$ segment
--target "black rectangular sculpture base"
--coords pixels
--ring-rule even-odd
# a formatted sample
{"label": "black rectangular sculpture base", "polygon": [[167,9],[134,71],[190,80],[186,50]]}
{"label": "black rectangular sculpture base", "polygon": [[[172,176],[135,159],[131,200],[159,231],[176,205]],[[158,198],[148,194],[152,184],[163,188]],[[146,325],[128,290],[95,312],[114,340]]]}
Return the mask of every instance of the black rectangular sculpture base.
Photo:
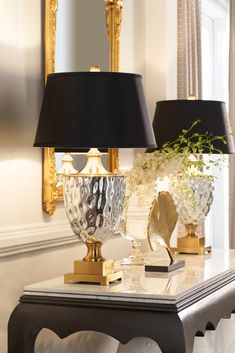
{"label": "black rectangular sculpture base", "polygon": [[148,272],[171,272],[176,270],[185,266],[185,261],[183,260],[176,260],[171,264],[164,264],[160,262],[158,263],[160,264],[150,265],[145,265],[145,271]]}

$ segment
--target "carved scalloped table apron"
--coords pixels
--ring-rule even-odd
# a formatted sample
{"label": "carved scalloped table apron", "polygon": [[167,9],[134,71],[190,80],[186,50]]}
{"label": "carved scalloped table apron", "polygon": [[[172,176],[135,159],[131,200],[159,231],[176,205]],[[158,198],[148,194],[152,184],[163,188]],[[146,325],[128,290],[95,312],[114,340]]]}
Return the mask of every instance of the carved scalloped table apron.
{"label": "carved scalloped table apron", "polygon": [[144,273],[143,269],[135,267],[135,271],[124,269],[124,282],[115,284],[108,287],[81,284],[69,285],[64,285],[62,277],[28,286],[24,288],[24,293],[10,318],[8,328],[8,353],[33,353],[36,337],[42,328],[49,328],[61,338],[64,338],[75,332],[87,330],[102,332],[115,338],[124,344],[136,337],[148,337],[157,342],[163,353],[193,353],[194,336],[203,336],[206,330],[214,330],[221,318],[230,316],[235,309],[235,252],[226,253],[213,251],[212,256],[186,256],[186,267],[170,274]]}

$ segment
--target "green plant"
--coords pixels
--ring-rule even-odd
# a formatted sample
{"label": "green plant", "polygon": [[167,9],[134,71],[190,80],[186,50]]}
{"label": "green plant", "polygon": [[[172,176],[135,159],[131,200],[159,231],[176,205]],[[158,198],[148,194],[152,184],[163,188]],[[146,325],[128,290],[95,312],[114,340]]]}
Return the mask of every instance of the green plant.
{"label": "green plant", "polygon": [[[213,143],[217,140],[221,140],[225,145],[226,143],[224,136],[217,136],[207,132],[203,134],[193,133],[193,128],[201,122],[198,118],[188,130],[182,130],[182,133],[174,141],[165,143],[162,148],[151,153],[138,154],[133,164],[133,168],[126,174],[130,183],[140,184],[152,182],[159,178],[163,178],[170,175],[180,173],[178,172],[189,174],[196,174],[202,171],[202,169],[209,169],[212,165],[221,168],[224,164],[224,158],[221,151],[219,149],[215,148]],[[222,156],[216,160],[210,159],[206,161],[199,157],[194,157],[203,153],[207,153],[209,155],[216,153]]]}

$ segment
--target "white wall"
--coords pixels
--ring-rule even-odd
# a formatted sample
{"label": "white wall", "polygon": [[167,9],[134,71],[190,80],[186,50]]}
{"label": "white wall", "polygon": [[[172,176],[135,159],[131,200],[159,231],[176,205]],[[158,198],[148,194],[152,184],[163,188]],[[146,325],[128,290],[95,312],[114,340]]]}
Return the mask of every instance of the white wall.
{"label": "white wall", "polygon": [[177,16],[177,0],[146,0],[146,34],[145,69],[146,91],[151,117],[153,118],[154,115],[156,102],[165,99],[176,99],[177,93]]}
{"label": "white wall", "polygon": [[1,50],[0,61],[0,73],[1,77],[0,94],[1,101],[0,106],[0,146],[32,146],[32,132],[35,128],[37,114],[40,102],[40,96],[42,87],[41,68],[41,32],[40,19],[41,15],[40,2],[38,1],[31,2],[27,0],[16,1],[10,0],[1,0],[0,7],[0,46]]}

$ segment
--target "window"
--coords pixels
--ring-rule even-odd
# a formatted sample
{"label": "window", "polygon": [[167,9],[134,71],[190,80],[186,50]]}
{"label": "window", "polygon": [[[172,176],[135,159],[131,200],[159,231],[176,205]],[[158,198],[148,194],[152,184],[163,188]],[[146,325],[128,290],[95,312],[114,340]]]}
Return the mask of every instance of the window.
{"label": "window", "polygon": [[[208,100],[215,100],[224,101],[228,104],[228,71],[229,49],[229,5],[228,0],[202,0],[202,85],[203,99]],[[216,176],[216,191],[214,195],[214,201],[206,221],[206,233],[210,238],[210,243],[216,248],[229,248],[229,217],[228,213],[229,199],[229,181],[228,168],[224,168],[220,171],[214,168],[211,172]],[[219,158],[215,156],[214,158]]]}

